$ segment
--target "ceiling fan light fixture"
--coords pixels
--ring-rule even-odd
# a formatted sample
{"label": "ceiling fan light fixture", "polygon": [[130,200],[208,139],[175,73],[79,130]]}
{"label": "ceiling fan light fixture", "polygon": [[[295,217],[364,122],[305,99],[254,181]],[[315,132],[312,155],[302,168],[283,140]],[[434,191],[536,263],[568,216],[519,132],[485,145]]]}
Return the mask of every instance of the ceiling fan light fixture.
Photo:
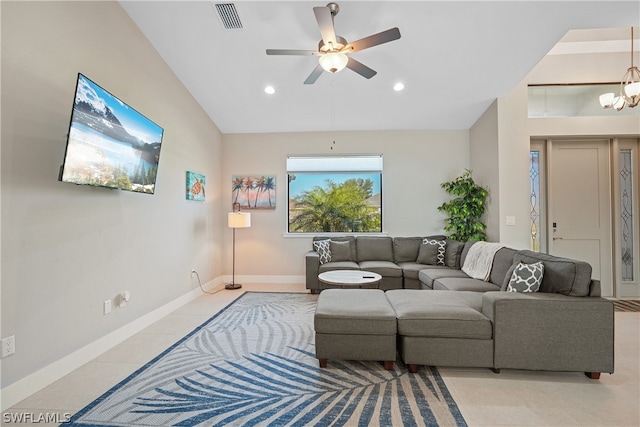
{"label": "ceiling fan light fixture", "polygon": [[344,69],[348,62],[348,58],[346,54],[341,52],[329,52],[319,57],[319,63],[323,69],[329,72],[334,73],[338,72]]}

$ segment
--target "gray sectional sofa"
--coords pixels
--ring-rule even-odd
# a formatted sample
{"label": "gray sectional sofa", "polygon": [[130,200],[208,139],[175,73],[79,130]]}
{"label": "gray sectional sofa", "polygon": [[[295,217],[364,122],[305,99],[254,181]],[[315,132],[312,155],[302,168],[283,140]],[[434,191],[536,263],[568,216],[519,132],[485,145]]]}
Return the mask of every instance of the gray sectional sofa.
{"label": "gray sectional sofa", "polygon": [[[421,284],[418,276],[420,271],[426,268],[435,267],[435,265],[424,264],[417,261],[422,241],[426,238],[437,240],[445,240],[445,236],[441,235],[420,237],[351,236],[326,238],[317,236],[313,238],[313,242],[325,240],[330,240],[333,255],[329,262],[321,263],[320,255],[316,249],[312,248],[306,255],[306,287],[313,292],[319,292],[320,286],[317,275],[326,271],[345,269],[371,271],[379,274],[383,277],[379,288],[384,290],[397,289],[421,289]],[[449,252],[446,265],[455,269],[460,269],[460,254],[464,245],[459,242],[449,241]],[[457,248],[457,258],[452,249],[453,245]],[[342,246],[348,246],[347,251]]]}
{"label": "gray sectional sofa", "polygon": [[[336,259],[324,254],[324,261],[320,264],[320,255],[315,249],[306,254],[306,269],[307,287],[315,293],[319,288],[317,274],[334,269],[358,269],[372,271],[382,275],[381,287],[397,319],[397,350],[411,371],[415,372],[420,365],[500,368],[584,372],[591,378],[599,378],[601,372],[614,373],[614,310],[612,301],[600,297],[600,283],[591,279],[591,267],[588,263],[529,251],[502,247],[492,255],[491,269],[486,280],[472,278],[461,269],[474,243],[447,240],[442,236],[415,237],[349,236],[337,238],[335,247]],[[507,292],[513,269],[521,263],[529,265],[540,262],[544,271],[538,292]],[[433,248],[423,244],[424,239],[431,241],[444,241],[444,252],[435,258]],[[347,325],[350,314],[342,312],[342,321]],[[332,313],[331,301],[322,301]],[[342,348],[340,354],[349,354],[349,349]],[[314,242],[327,238],[315,237]],[[340,331],[332,330],[332,334],[339,335]]]}

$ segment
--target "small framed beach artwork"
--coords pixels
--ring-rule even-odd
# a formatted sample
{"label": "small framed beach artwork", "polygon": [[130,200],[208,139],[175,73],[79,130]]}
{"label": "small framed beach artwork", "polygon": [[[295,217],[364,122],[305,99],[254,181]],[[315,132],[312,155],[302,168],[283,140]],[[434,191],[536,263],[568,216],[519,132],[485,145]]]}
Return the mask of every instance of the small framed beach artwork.
{"label": "small framed beach artwork", "polygon": [[186,171],[186,199],[196,201],[205,201],[205,189],[206,179],[204,175],[190,171]]}
{"label": "small framed beach artwork", "polygon": [[272,210],[276,208],[276,175],[234,175],[232,178],[232,207],[237,206],[242,210]]}

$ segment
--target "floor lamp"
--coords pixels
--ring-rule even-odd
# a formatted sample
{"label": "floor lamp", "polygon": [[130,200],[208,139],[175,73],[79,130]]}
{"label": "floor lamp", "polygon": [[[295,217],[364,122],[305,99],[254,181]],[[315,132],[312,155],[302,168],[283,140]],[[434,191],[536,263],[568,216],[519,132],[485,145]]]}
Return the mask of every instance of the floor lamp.
{"label": "floor lamp", "polygon": [[228,227],[232,228],[233,236],[233,265],[232,282],[225,285],[225,289],[239,289],[243,285],[235,283],[235,232],[236,228],[247,228],[251,226],[251,214],[246,212],[237,212],[232,212],[228,213]]}

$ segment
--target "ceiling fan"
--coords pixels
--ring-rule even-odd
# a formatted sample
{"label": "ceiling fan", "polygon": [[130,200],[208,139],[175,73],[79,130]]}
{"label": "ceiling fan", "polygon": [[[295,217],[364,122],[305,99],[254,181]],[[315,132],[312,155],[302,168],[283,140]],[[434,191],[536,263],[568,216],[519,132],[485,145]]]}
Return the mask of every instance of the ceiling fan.
{"label": "ceiling fan", "polygon": [[334,27],[334,17],[339,13],[339,6],[335,3],[330,3],[323,7],[314,7],[313,9],[322,38],[318,45],[318,50],[266,49],[266,55],[290,55],[313,56],[319,57],[319,63],[303,83],[312,85],[324,71],[335,73],[346,67],[368,79],[374,76],[378,72],[347,55],[352,53],[401,38],[399,29],[395,27],[349,43],[343,37],[336,35]]}

